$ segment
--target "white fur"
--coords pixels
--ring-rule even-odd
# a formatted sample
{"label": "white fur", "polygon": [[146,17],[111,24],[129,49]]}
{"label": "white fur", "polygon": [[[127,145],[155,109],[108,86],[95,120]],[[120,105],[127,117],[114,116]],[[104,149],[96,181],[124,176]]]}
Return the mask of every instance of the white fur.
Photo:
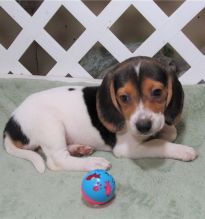
{"label": "white fur", "polygon": [[161,113],[156,113],[144,107],[143,102],[142,104],[141,100],[135,111],[128,122],[129,123],[128,126],[130,126],[131,132],[135,135],[141,135],[141,134],[136,128],[136,124],[139,120],[143,119],[144,120],[150,120],[152,123],[152,127],[148,134],[147,132],[147,137],[150,136],[151,136],[158,132],[164,127],[165,123],[165,119],[163,114]]}
{"label": "white fur", "polygon": [[[40,155],[27,149],[35,149],[40,145],[45,155],[48,168],[55,170],[73,170],[86,171],[94,169],[107,169],[111,167],[111,164],[103,158],[96,157],[78,158],[70,155],[68,145],[86,145],[91,147],[95,150],[112,151],[111,147],[105,144],[98,131],[92,124],[83,98],[82,87],[77,87],[72,91],[68,91],[68,87],[62,87],[44,91],[34,94],[29,97],[14,111],[13,116],[20,125],[24,134],[30,139],[29,145],[25,145],[23,150],[14,146],[8,135],[5,138],[5,145],[7,152],[17,157],[23,158],[31,161],[39,172],[43,172],[45,168],[44,162]],[[117,134],[117,143],[112,152],[118,157],[138,158],[145,157],[155,157],[172,158],[187,161],[195,159],[197,155],[195,151],[191,148],[186,146],[170,143],[164,140],[157,139],[144,142],[148,136],[140,136],[135,127],[136,121],[140,118],[151,118],[153,125],[150,134],[154,134],[160,130],[166,129],[165,133],[169,132],[169,127],[164,125],[164,115],[154,113],[146,109],[141,103],[131,117],[123,131]],[[76,146],[70,147],[70,150]]]}
{"label": "white fur", "polygon": [[138,77],[139,77],[140,69],[141,65],[141,62],[139,62],[138,65],[135,66],[135,71]]}

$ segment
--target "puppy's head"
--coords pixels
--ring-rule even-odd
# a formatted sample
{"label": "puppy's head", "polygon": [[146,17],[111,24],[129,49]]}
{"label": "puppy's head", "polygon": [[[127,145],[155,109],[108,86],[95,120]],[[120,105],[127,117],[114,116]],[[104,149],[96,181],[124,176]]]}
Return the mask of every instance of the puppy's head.
{"label": "puppy's head", "polygon": [[106,128],[113,132],[117,132],[127,128],[131,130],[132,134],[137,136],[140,135],[149,136],[153,135],[162,129],[165,123],[165,122],[170,125],[176,123],[181,113],[183,105],[183,92],[182,87],[175,74],[166,71],[161,65],[161,64],[154,59],[146,57],[134,57],[136,58],[131,58],[119,64],[110,72],[106,75],[99,89],[97,96],[97,107],[98,115],[101,121]]}

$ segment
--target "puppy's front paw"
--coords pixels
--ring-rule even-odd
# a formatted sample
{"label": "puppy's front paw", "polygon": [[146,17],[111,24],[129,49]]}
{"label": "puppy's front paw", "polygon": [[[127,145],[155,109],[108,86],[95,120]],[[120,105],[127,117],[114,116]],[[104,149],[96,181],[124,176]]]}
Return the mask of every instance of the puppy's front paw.
{"label": "puppy's front paw", "polygon": [[196,152],[193,148],[187,146],[183,146],[183,144],[178,152],[179,160],[186,161],[191,161],[197,158],[197,156],[198,156]]}
{"label": "puppy's front paw", "polygon": [[85,169],[85,171],[88,171],[96,169],[102,169],[106,170],[111,168],[111,166],[110,162],[103,158],[97,157],[89,157],[91,158],[86,158]]}

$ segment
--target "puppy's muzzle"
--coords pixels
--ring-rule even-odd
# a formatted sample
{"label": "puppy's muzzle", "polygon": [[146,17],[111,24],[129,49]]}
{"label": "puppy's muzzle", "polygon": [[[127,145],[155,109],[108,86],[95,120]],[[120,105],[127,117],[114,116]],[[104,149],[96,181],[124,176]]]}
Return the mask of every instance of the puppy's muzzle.
{"label": "puppy's muzzle", "polygon": [[136,127],[139,132],[143,134],[146,134],[151,130],[152,124],[151,120],[146,119],[142,119],[140,120],[136,123]]}

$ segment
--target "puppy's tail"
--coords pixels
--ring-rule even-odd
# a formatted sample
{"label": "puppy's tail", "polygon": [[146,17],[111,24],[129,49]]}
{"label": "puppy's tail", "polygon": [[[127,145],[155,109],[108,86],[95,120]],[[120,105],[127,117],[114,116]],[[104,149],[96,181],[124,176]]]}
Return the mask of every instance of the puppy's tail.
{"label": "puppy's tail", "polygon": [[43,173],[45,170],[45,163],[42,157],[37,153],[31,150],[21,149],[15,146],[15,145],[11,139],[8,134],[5,134],[4,143],[5,148],[8,153],[16,157],[24,159],[31,161],[37,170],[41,173]]}

